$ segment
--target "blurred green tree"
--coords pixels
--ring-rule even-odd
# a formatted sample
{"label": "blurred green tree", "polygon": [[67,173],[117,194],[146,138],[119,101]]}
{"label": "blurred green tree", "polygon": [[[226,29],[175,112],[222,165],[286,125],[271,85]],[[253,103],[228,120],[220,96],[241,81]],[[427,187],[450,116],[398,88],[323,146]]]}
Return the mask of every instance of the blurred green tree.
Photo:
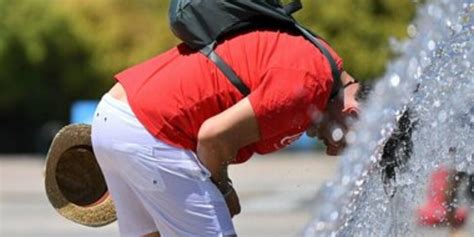
{"label": "blurred green tree", "polygon": [[121,0],[107,0],[93,1],[71,0],[65,1],[59,0],[55,0],[56,3],[61,5],[61,11],[67,15],[70,21],[70,25],[76,37],[85,42],[92,53],[92,69],[102,75],[102,79],[112,83],[111,78],[114,74],[123,69],[139,62],[170,48],[178,42],[169,30],[167,16],[168,1],[163,1],[141,0],[137,1]]}
{"label": "blurred green tree", "polygon": [[[167,15],[168,1],[138,0],[98,0],[94,1],[72,0],[0,0],[0,89],[0,122],[3,128],[0,134],[0,152],[29,152],[37,150],[34,139],[41,132],[41,127],[49,121],[58,121],[63,124],[69,122],[69,110],[72,103],[80,99],[98,99],[113,83],[112,76],[127,67],[140,62],[171,47],[179,42],[169,30]],[[368,80],[378,77],[384,70],[385,64],[391,55],[388,46],[388,38],[392,36],[400,38],[405,36],[406,26],[414,14],[414,6],[410,0],[303,0],[304,9],[295,15],[301,22],[328,40],[345,60],[345,68],[360,80]]]}
{"label": "blurred green tree", "polygon": [[385,69],[387,62],[392,55],[389,48],[389,37],[394,37],[400,39],[406,37],[406,32],[407,26],[414,16],[415,10],[415,5],[412,0],[304,0],[304,10],[296,14],[296,18],[327,40],[339,53],[344,60],[346,70],[360,80],[372,80],[381,75]]}
{"label": "blurred green tree", "polygon": [[36,144],[36,133],[48,120],[67,121],[71,101],[84,97],[96,96],[89,86],[98,80],[98,75],[90,65],[90,57],[91,51],[86,48],[84,43],[71,32],[67,18],[63,15],[57,13],[52,2],[37,0],[0,0],[0,87],[2,91],[0,95],[0,123],[4,126],[0,135],[0,149],[14,152],[31,151],[35,149]]}

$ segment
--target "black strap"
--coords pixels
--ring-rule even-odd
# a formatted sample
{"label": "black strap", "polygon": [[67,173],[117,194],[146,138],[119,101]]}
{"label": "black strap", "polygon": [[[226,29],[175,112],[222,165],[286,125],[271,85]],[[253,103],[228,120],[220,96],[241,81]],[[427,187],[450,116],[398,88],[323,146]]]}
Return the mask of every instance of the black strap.
{"label": "black strap", "polygon": [[342,87],[340,76],[341,72],[340,72],[334,59],[327,49],[320,41],[317,37],[308,31],[308,30],[296,23],[295,24],[296,28],[309,40],[321,51],[328,61],[330,65],[333,79],[333,84],[330,97],[330,100],[334,99],[337,95],[339,91]]}
{"label": "black strap", "polygon": [[295,0],[290,3],[284,6],[284,10],[287,15],[290,15],[299,10],[303,7],[302,6],[301,0]]}
{"label": "black strap", "polygon": [[[250,95],[250,90],[235,73],[232,68],[228,66],[224,60],[213,50],[217,42],[213,42],[202,49],[200,51],[213,62],[233,85],[245,96]],[[340,72],[334,59],[327,49],[320,41],[317,37],[303,27],[296,23],[295,24],[296,28],[321,51],[328,61],[330,65],[333,79],[333,84],[330,97],[330,100],[333,100],[337,95],[342,87],[340,76],[341,72]]]}
{"label": "black strap", "polygon": [[360,83],[358,81],[354,79],[355,80],[352,80],[344,85],[343,86],[342,88],[344,89],[353,84],[355,84]]}
{"label": "black strap", "polygon": [[207,56],[220,70],[233,85],[245,96],[249,95],[250,94],[250,90],[249,89],[236,74],[226,63],[214,50],[215,42],[214,42],[209,45],[203,48],[200,52]]}

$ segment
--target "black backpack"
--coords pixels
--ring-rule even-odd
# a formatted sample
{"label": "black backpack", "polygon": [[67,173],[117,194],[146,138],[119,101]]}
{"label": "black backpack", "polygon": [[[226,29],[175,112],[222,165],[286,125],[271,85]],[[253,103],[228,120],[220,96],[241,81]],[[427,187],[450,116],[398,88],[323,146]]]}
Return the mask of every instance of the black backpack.
{"label": "black backpack", "polygon": [[280,0],[171,0],[169,12],[169,17],[171,29],[176,36],[193,49],[198,50],[209,58],[223,73],[230,81],[245,97],[251,92],[236,74],[214,50],[217,41],[233,33],[239,32],[252,27],[256,24],[263,25],[268,22],[275,22],[283,27],[291,27],[301,33],[306,39],[310,41],[321,51],[328,61],[331,67],[332,75],[334,82],[330,98],[333,99],[337,94],[341,87],[341,83],[339,79],[341,73],[338,69],[335,61],[329,52],[320,41],[319,37],[296,22],[296,20],[290,15],[302,8],[301,0],[295,0],[285,6],[281,4]]}

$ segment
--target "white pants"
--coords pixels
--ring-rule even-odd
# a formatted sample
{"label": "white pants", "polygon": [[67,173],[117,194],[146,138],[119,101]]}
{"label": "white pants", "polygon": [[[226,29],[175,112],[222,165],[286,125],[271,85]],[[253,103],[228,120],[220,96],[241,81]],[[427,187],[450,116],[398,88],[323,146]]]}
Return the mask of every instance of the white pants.
{"label": "white pants", "polygon": [[99,103],[92,126],[92,140],[94,152],[105,177],[108,188],[116,208],[121,236],[137,237],[149,233],[159,231],[162,237],[202,237],[206,236],[213,237],[236,236],[231,218],[223,196],[211,181],[209,172],[199,161],[195,153],[189,150],[181,149],[165,144],[151,135],[136,118],[128,105],[106,94]]}

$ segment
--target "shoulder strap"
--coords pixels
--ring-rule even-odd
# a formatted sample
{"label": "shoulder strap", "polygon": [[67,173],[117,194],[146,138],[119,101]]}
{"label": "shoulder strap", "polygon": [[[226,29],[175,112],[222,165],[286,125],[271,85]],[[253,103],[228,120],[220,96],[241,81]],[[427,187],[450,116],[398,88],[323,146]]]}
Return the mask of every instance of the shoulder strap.
{"label": "shoulder strap", "polygon": [[334,99],[337,95],[342,86],[341,82],[340,77],[341,72],[340,72],[334,59],[326,47],[322,44],[318,38],[309,31],[300,25],[295,23],[296,28],[309,40],[321,51],[328,61],[330,65],[333,79],[333,84],[330,96],[330,100]]}
{"label": "shoulder strap", "polygon": [[251,93],[250,92],[249,88],[247,87],[237,75],[231,67],[227,65],[223,59],[214,51],[214,47],[216,42],[214,42],[200,50],[201,54],[202,53],[210,59],[220,70],[233,85],[245,96],[246,96]]}
{"label": "shoulder strap", "polygon": [[[214,63],[226,77],[244,96],[247,96],[250,92],[249,88],[245,85],[239,77],[234,71],[214,50],[216,44],[216,40],[203,48],[200,51]],[[333,100],[337,95],[342,86],[340,79],[340,72],[334,59],[327,49],[313,33],[297,23],[298,22],[294,21],[294,25],[303,35],[307,39],[313,43],[323,54],[328,61],[330,65],[333,79],[333,84],[330,96],[330,100]],[[294,0],[283,8],[284,12],[289,16],[294,12],[302,8],[301,0]]]}

